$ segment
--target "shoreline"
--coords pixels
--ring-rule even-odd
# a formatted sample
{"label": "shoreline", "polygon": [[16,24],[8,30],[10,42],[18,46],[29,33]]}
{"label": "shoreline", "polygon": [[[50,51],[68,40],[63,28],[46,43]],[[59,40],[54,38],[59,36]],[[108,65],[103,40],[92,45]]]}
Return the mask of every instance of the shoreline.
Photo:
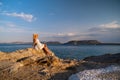
{"label": "shoreline", "polygon": [[111,65],[116,65],[120,66],[120,61],[119,56],[120,58],[120,53],[114,54],[108,54],[97,56],[93,56],[87,57],[82,60],[78,60],[74,59],[75,60],[65,59],[61,59],[56,56],[55,56],[54,52],[53,54],[52,52],[53,56],[45,56],[43,51],[42,50],[40,51],[39,52],[31,48],[27,48],[27,49],[18,50],[7,54],[4,52],[0,52],[0,80],[6,79],[9,80],[66,80],[73,74],[77,73],[81,71],[95,69],[104,68]]}
{"label": "shoreline", "polygon": [[[106,45],[108,46],[100,45],[86,45],[82,46],[84,45],[80,46],[59,46],[61,45],[57,46],[56,45],[52,46],[48,46],[50,50],[51,49],[54,53],[55,51],[55,54],[59,57],[63,59],[69,59],[67,58],[71,59],[75,59],[80,60],[85,58],[86,57],[94,55],[98,56],[96,55],[101,55],[105,54],[110,53],[112,54],[113,52],[113,54],[116,53],[120,52],[120,49],[119,51],[120,47],[118,45],[114,46]],[[9,53],[10,51],[10,53],[15,51],[17,50],[24,49],[29,47],[33,47],[30,45],[2,45],[4,46],[0,46],[0,49],[1,51]]]}

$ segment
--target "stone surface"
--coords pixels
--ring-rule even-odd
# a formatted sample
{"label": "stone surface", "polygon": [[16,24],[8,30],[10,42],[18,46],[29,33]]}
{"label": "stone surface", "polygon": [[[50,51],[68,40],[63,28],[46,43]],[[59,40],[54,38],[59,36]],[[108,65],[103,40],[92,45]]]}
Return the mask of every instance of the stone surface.
{"label": "stone surface", "polygon": [[87,70],[82,71],[78,73],[74,74],[68,78],[70,79],[68,80],[120,80],[120,76],[119,78],[120,72],[120,66],[109,66],[109,67],[97,69]]}
{"label": "stone surface", "polygon": [[[50,79],[56,74],[61,72],[65,72],[67,70],[65,70],[66,68],[77,64],[75,61],[68,60],[69,62],[70,63],[63,61],[65,60],[60,59],[52,53],[52,55],[45,55],[44,51],[41,50],[37,51],[31,48],[27,48],[29,49],[18,50],[14,52],[8,53],[0,52],[0,80],[46,80]],[[70,73],[69,75],[71,75]]]}
{"label": "stone surface", "polygon": [[103,63],[120,63],[120,53],[116,53],[118,54],[108,54],[97,56],[91,56],[84,59],[86,61],[100,62]]}
{"label": "stone surface", "polygon": [[[10,53],[0,52],[0,80],[68,80],[69,77],[73,74],[80,72],[80,71],[89,70],[95,69],[104,68],[111,65],[120,65],[119,63],[119,59],[117,57],[120,54],[117,54],[115,55],[116,57],[111,57],[114,56],[114,55],[107,55],[106,57],[102,56],[97,56],[93,58],[93,57],[86,58],[83,60],[77,61],[79,60],[72,60],[66,59],[66,60],[58,58],[52,51],[52,55],[48,56],[49,55],[45,55],[44,51],[41,50],[37,51],[31,48],[27,48],[27,49],[18,50]],[[101,75],[104,75],[104,73],[98,76],[100,79]],[[115,73],[115,72],[111,73],[108,73],[108,75]],[[100,59],[98,60],[96,62],[96,59]],[[117,75],[118,71],[115,75]],[[103,60],[101,59],[102,57],[103,59]],[[112,56],[110,57],[108,56]],[[114,60],[112,59],[114,58]],[[113,61],[110,61],[111,60]]]}

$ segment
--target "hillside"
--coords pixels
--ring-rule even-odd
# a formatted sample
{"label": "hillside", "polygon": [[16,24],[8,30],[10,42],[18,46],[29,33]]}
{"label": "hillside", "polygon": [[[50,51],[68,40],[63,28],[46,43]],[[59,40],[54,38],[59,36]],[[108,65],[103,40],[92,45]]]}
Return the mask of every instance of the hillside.
{"label": "hillside", "polygon": [[45,43],[48,45],[61,45],[61,43],[57,41],[49,41],[47,42],[42,42]]}
{"label": "hillside", "polygon": [[[104,43],[97,40],[72,40],[65,43],[62,43],[58,41],[51,41],[45,42],[47,41],[42,41],[42,43],[44,43],[48,45],[74,45],[72,46],[76,45],[74,46],[83,45],[120,45],[120,43],[114,43],[116,42],[112,43]],[[13,42],[9,43],[0,43],[1,44],[31,44],[32,46],[32,42]]]}
{"label": "hillside", "polygon": [[95,45],[100,44],[102,43],[96,40],[83,40],[79,41],[73,40],[74,41],[70,41],[66,43],[63,44],[66,45]]}

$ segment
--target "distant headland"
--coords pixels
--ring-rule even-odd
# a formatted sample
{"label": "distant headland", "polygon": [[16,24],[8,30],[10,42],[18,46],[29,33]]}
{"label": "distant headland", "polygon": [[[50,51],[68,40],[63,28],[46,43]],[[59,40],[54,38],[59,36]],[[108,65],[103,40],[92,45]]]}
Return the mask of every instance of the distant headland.
{"label": "distant headland", "polygon": [[103,43],[97,40],[73,40],[71,41],[66,42],[68,43],[64,43],[64,45],[120,45],[120,43]]}
{"label": "distant headland", "polygon": [[[48,45],[71,45],[75,46],[84,45],[120,45],[120,43],[114,43],[116,42],[110,43],[106,43],[96,40],[72,40],[65,43],[62,43],[58,41],[45,41],[41,42],[44,43]],[[9,42],[11,43],[6,43],[7,44],[32,44],[32,42]],[[4,43],[4,44],[5,44],[5,43]]]}

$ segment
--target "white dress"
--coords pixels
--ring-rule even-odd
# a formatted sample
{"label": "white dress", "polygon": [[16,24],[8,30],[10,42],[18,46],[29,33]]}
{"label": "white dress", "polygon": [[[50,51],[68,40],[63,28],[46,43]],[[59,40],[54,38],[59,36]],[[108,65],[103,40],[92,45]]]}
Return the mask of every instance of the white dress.
{"label": "white dress", "polygon": [[45,44],[43,44],[38,40],[40,39],[36,39],[37,46],[36,44],[35,48],[36,50],[43,49],[44,45]]}

